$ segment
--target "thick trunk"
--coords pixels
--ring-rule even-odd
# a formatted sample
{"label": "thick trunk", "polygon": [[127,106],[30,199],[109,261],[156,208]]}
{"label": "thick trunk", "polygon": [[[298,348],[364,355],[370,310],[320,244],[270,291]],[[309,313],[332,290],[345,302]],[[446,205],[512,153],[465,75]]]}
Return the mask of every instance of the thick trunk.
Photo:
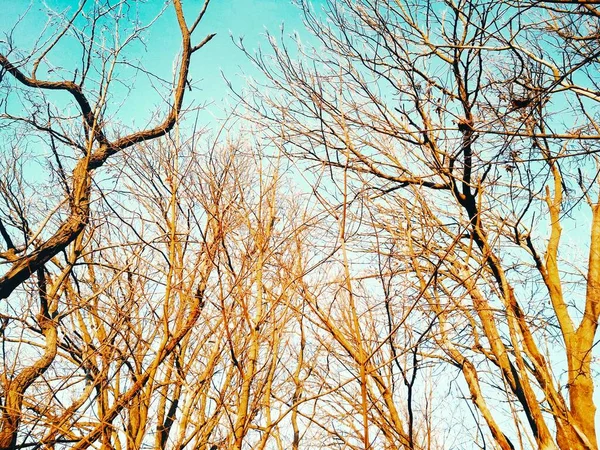
{"label": "thick trunk", "polygon": [[589,346],[585,345],[578,345],[581,341],[578,338],[575,343],[578,347],[584,347],[574,350],[569,361],[569,393],[570,407],[572,418],[571,422],[572,434],[576,439],[569,448],[593,449],[594,450],[598,449],[595,427],[596,408],[593,397],[594,391],[594,381],[590,370],[591,354]]}
{"label": "thick trunk", "polygon": [[36,271],[75,240],[85,228],[89,219],[89,199],[91,183],[91,179],[86,159],[81,159],[73,171],[73,191],[70,215],[60,226],[53,236],[44,242],[34,251],[16,261],[11,268],[0,280],[0,299],[8,298],[14,290],[32,275]]}
{"label": "thick trunk", "polygon": [[2,410],[2,416],[0,420],[0,450],[7,450],[15,447],[18,430],[22,415],[21,410],[23,402],[23,396],[28,387],[40,376],[45,372],[56,356],[58,343],[57,334],[57,324],[49,319],[43,319],[41,324],[46,341],[46,346],[43,355],[33,365],[26,368],[12,380],[7,382],[5,389],[5,404]]}

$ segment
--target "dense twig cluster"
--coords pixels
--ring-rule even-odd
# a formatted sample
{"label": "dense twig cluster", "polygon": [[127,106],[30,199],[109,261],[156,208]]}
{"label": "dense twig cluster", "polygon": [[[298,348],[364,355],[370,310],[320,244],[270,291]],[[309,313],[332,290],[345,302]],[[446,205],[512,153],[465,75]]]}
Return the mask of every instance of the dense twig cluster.
{"label": "dense twig cluster", "polygon": [[[597,449],[594,353],[600,309],[600,252],[598,74],[600,12],[594,2],[329,0],[323,9],[310,1],[298,1],[318,52],[295,38],[270,39],[270,51],[253,53],[238,45],[265,76],[241,94],[237,120],[222,126],[230,135],[204,136],[184,106],[194,54],[214,37],[192,38],[210,3],[199,5],[190,26],[179,0],[170,3],[182,40],[172,84],[153,74],[169,92],[166,108],[151,127],[137,131],[117,122],[113,99],[126,85],[121,71],[133,64],[126,56],[153,23],[139,24],[133,3],[125,1],[83,3],[71,15],[53,14],[61,23],[27,52],[14,46],[11,34],[0,46],[2,161],[0,177],[0,306],[1,360],[0,448],[203,449],[278,448],[402,449],[485,448]],[[71,72],[49,62],[67,39],[73,39],[84,55]],[[240,130],[239,121],[254,129],[252,137]],[[140,62],[138,73],[150,74]]]}

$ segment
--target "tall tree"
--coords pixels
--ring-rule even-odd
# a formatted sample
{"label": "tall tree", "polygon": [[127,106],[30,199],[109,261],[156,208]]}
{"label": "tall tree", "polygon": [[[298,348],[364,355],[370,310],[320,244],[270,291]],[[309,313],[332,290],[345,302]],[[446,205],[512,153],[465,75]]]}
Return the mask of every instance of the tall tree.
{"label": "tall tree", "polygon": [[[241,98],[258,122],[271,129],[275,140],[305,167],[330,169],[332,182],[341,184],[347,173],[356,198],[371,206],[369,223],[375,237],[389,249],[396,268],[408,275],[404,285],[396,285],[407,297],[418,299],[418,311],[436,322],[429,330],[421,328],[437,349],[422,356],[449,363],[460,372],[471,403],[487,426],[487,434],[498,448],[597,449],[594,356],[600,310],[597,290],[600,282],[600,218],[597,151],[600,140],[598,81],[598,22],[600,11],[594,3],[569,1],[551,2],[470,1],[328,0],[323,10],[307,1],[299,1],[317,43],[315,48],[297,41],[293,49],[284,35],[279,43],[271,37],[272,54],[246,52],[269,80]],[[418,448],[406,438],[400,444],[406,448]],[[406,430],[390,424],[404,437]]]}
{"label": "tall tree", "polygon": [[[5,136],[13,139],[6,139],[4,157],[7,162],[0,185],[2,200],[0,231],[3,242],[0,257],[5,265],[0,277],[0,299],[10,304],[3,306],[4,331],[27,330],[22,340],[32,333],[43,338],[41,343],[35,343],[28,359],[19,354],[4,354],[3,395],[0,422],[0,448],[14,448],[23,414],[25,393],[61,353],[60,323],[68,307],[84,309],[96,305],[94,297],[89,304],[64,306],[73,301],[71,281],[77,264],[93,259],[89,247],[94,231],[89,229],[92,212],[92,203],[98,199],[94,184],[100,170],[111,157],[133,146],[169,134],[181,116],[192,56],[215,35],[210,34],[199,41],[193,36],[209,5],[206,0],[191,22],[187,22],[180,0],[173,0],[172,6],[181,37],[181,45],[173,82],[168,88],[168,108],[155,124],[141,130],[123,131],[131,128],[111,119],[117,111],[112,108],[113,96],[124,88],[131,88],[121,76],[121,69],[130,63],[127,56],[154,22],[142,23],[132,2],[80,2],[78,7],[63,14],[49,11],[49,24],[29,50],[14,46],[15,25],[0,46],[0,76],[5,109],[1,115]],[[42,162],[52,170],[50,183],[46,177],[49,171],[38,177],[32,175],[39,172],[22,149],[32,145],[36,143],[46,150]],[[106,422],[91,433],[78,447],[85,446],[108,433],[107,428],[119,409],[116,405],[100,414],[107,414]],[[182,328],[162,343],[170,354],[182,338],[188,324],[182,324]],[[80,59],[73,67],[62,68],[64,54],[79,52]],[[117,338],[108,331],[101,333],[101,326],[97,323],[100,343]],[[81,363],[92,371],[101,369],[80,353]],[[91,287],[102,290],[106,287],[89,272]],[[152,375],[146,373],[133,384],[143,384],[142,380]],[[39,198],[40,189],[46,190],[49,195]],[[157,361],[168,356],[160,351]],[[132,401],[125,394],[120,402]],[[114,357],[107,349],[104,358]],[[53,57],[61,61],[54,65]]]}

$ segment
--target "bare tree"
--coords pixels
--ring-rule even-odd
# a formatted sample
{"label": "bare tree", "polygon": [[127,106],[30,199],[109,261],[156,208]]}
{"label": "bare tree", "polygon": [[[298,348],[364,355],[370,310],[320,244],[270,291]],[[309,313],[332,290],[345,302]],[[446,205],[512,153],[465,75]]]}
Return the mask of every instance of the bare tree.
{"label": "bare tree", "polygon": [[[526,448],[596,449],[593,351],[597,336],[599,267],[598,150],[598,6],[576,2],[370,1],[329,0],[323,12],[304,1],[299,2],[317,42],[314,49],[296,40],[293,51],[284,35],[279,43],[271,36],[272,53],[247,54],[267,77],[269,82],[240,97],[259,122],[268,127],[283,148],[306,167],[329,168],[333,183],[341,184],[346,175],[357,196],[370,205],[373,238],[393,245],[392,260],[409,278],[403,295],[417,299],[415,310],[436,323],[426,332],[438,349],[417,353],[434,361],[447,362],[461,372],[469,398],[488,428],[483,437],[503,449]],[[395,428],[404,436],[399,445],[412,449],[404,426]]]}
{"label": "bare tree", "polygon": [[[26,335],[21,335],[22,345],[17,345],[17,353],[4,358],[2,416],[0,420],[0,448],[12,448],[16,443],[23,414],[25,393],[48,368],[61,352],[59,324],[70,308],[85,308],[90,305],[68,304],[75,301],[71,281],[76,266],[90,256],[89,246],[93,236],[93,228],[88,234],[94,199],[94,173],[114,155],[137,144],[163,136],[171,131],[180,117],[192,55],[212,38],[212,33],[196,44],[192,36],[204,15],[208,4],[207,0],[190,25],[186,21],[180,0],[174,0],[172,5],[181,35],[181,47],[167,111],[157,124],[141,130],[125,133],[119,125],[111,121],[111,94],[119,82],[120,66],[127,63],[127,51],[153,22],[141,25],[129,2],[101,3],[82,2],[69,16],[51,12],[52,22],[29,51],[15,47],[12,31],[6,38],[0,51],[0,76],[6,100],[1,118],[14,135],[11,171],[7,170],[1,186],[3,203],[0,231],[3,239],[2,259],[7,266],[0,279],[0,299],[12,299],[3,316],[9,330],[13,321],[22,321],[26,331],[43,337],[43,344],[32,343],[39,351],[30,350],[31,358],[18,357]],[[18,147],[29,145],[36,135],[47,149],[54,178],[53,183],[32,185],[24,174],[29,173]],[[147,370],[132,382],[130,390],[100,413],[104,421],[74,447],[84,448],[101,436],[105,439],[111,422],[124,404],[132,400],[153,373]],[[158,363],[171,354],[192,325],[184,319],[164,342],[154,358]],[[62,69],[50,63],[52,55],[66,48],[80,52],[81,60],[71,69]],[[98,367],[82,353],[81,364],[89,366],[89,377],[109,376],[109,372],[94,374],[94,369],[108,371],[108,367]],[[30,205],[28,199],[41,187],[51,192],[39,205]],[[106,289],[113,281],[96,279],[91,270],[89,274],[92,289]],[[50,100],[61,92],[70,97],[71,103],[53,105]],[[118,337],[107,331],[98,337],[102,346]],[[50,421],[64,426],[63,417],[50,415]],[[105,361],[115,356],[107,350],[103,355]],[[97,300],[92,293],[89,300],[93,306]],[[194,318],[197,305],[189,311]],[[73,42],[75,46],[65,47],[65,42]]]}
{"label": "bare tree", "polygon": [[[210,140],[197,130],[199,122],[183,122],[192,55],[213,38],[193,39],[209,3],[198,4],[191,23],[177,0],[164,6],[172,9],[182,38],[172,82],[147,70],[135,56],[152,21],[142,25],[132,2],[84,2],[68,14],[50,12],[50,23],[27,52],[15,44],[18,27],[7,34],[0,49],[1,131],[5,141],[0,164],[1,352],[0,448],[204,449],[399,448],[414,450],[459,447],[597,449],[594,353],[599,315],[600,251],[598,81],[598,7],[592,2],[329,0],[323,10],[299,0],[315,46],[270,36],[271,52],[246,53],[267,78],[240,95],[244,122],[227,122]],[[118,104],[132,86],[126,74],[145,74],[167,102],[140,131],[119,117],[130,113]],[[58,53],[77,48],[82,59],[66,70]]]}

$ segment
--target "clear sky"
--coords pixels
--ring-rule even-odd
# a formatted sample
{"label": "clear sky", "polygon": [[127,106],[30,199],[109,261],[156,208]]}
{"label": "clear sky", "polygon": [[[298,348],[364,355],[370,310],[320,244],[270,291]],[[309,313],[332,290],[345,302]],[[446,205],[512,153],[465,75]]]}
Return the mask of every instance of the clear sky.
{"label": "clear sky", "polygon": [[[191,67],[190,76],[194,89],[186,94],[185,105],[212,103],[208,110],[218,115],[228,91],[223,75],[239,88],[244,84],[241,74],[257,75],[250,62],[231,40],[243,37],[245,46],[249,49],[269,46],[265,36],[266,29],[278,37],[281,25],[285,24],[286,35],[295,30],[304,36],[301,11],[289,0],[212,0],[205,17],[195,34],[196,43],[200,41],[209,33],[217,33],[216,37],[195,55]],[[6,41],[6,37],[20,16],[29,11],[13,33],[14,45],[26,54],[40,34],[49,35],[49,31],[41,33],[48,21],[47,8],[70,15],[78,8],[80,0],[0,0],[0,40]],[[172,75],[173,60],[179,50],[180,36],[171,5],[151,28],[145,39],[146,47],[133,45],[128,57],[140,58],[146,69],[163,78],[170,79]],[[113,100],[115,110],[119,108],[118,118],[122,121],[132,121],[141,127],[150,113],[163,103],[163,99],[151,89],[145,76],[122,73],[122,77],[133,81],[134,89]],[[48,54],[47,59],[54,65],[71,71],[80,64],[80,46],[65,39],[63,44]],[[161,0],[148,0],[144,2],[130,2],[137,10],[142,22],[149,22],[168,2]],[[203,0],[183,1],[187,17],[190,22],[202,4]],[[0,49],[5,52],[5,42],[1,42]],[[94,0],[88,0],[86,7],[94,4]],[[47,74],[47,79],[53,79],[53,74]]]}

